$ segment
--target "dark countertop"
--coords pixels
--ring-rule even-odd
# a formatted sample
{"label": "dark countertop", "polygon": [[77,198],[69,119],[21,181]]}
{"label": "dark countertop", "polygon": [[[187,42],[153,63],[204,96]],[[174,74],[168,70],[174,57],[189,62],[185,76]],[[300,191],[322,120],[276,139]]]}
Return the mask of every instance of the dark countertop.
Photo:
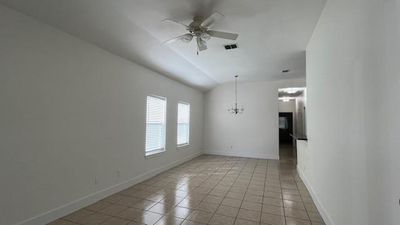
{"label": "dark countertop", "polygon": [[305,136],[296,136],[292,134],[289,135],[296,140],[301,140],[308,141],[308,138]]}

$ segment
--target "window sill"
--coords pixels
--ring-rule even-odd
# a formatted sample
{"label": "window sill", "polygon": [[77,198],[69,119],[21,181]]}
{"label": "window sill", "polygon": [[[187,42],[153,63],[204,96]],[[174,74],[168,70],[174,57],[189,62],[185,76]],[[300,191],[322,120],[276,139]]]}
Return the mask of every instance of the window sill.
{"label": "window sill", "polygon": [[151,150],[153,151],[146,152],[145,157],[146,158],[150,158],[155,157],[164,153],[165,151],[164,147],[163,149]]}
{"label": "window sill", "polygon": [[186,144],[182,144],[177,146],[177,150],[185,149],[191,146],[190,145],[189,143]]}

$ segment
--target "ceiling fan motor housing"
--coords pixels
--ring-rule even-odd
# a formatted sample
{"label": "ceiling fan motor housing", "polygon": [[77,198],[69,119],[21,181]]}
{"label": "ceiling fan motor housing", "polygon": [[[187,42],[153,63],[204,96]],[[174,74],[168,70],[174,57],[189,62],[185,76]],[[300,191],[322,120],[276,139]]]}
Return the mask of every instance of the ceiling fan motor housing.
{"label": "ceiling fan motor housing", "polygon": [[201,24],[203,20],[202,17],[194,17],[194,19],[192,23],[191,22],[188,28],[188,31],[192,34],[196,36],[200,36],[207,31],[207,28],[202,27]]}

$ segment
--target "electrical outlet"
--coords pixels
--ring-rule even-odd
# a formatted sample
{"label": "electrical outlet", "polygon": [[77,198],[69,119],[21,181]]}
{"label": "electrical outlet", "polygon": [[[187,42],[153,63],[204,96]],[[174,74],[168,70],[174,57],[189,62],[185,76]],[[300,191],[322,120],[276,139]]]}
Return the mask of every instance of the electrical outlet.
{"label": "electrical outlet", "polygon": [[120,178],[120,170],[117,170],[116,172],[117,178]]}
{"label": "electrical outlet", "polygon": [[97,185],[98,184],[98,180],[96,176],[94,178],[94,184]]}

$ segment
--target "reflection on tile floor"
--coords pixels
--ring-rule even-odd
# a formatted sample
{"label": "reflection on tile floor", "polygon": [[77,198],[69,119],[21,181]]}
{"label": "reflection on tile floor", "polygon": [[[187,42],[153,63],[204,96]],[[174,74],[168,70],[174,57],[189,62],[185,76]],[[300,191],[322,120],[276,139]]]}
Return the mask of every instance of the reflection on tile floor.
{"label": "reflection on tile floor", "polygon": [[100,201],[51,223],[51,225],[128,225],[142,224],[171,225],[200,225],[204,224],[217,225],[268,225],[319,225],[324,224],[308,192],[295,171],[295,160],[284,158],[279,161],[220,156],[203,155],[159,175],[104,199]]}

